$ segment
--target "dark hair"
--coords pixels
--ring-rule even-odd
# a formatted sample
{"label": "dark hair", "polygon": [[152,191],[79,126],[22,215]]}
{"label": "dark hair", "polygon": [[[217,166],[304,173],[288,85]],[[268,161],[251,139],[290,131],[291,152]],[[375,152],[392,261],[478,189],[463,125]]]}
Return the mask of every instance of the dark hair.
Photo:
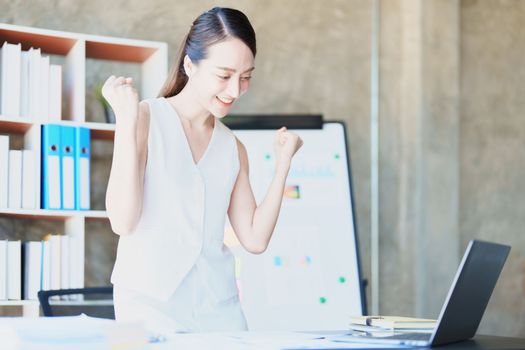
{"label": "dark hair", "polygon": [[160,91],[159,96],[164,97],[170,97],[178,94],[186,84],[188,79],[183,67],[185,54],[189,56],[193,63],[197,63],[201,60],[207,58],[208,48],[213,45],[229,38],[238,38],[251,49],[254,58],[256,54],[256,39],[254,30],[245,14],[238,10],[229,8],[215,7],[196,18],[180,47],[177,60],[172,67],[167,79]]}

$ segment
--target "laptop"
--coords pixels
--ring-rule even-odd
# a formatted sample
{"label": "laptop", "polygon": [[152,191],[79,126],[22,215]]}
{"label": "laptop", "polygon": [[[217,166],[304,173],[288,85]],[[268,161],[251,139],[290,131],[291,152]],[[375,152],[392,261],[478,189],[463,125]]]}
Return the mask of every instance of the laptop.
{"label": "laptop", "polygon": [[510,246],[476,240],[471,240],[468,245],[439,316],[436,327],[432,333],[400,333],[386,336],[376,335],[372,333],[360,334],[349,334],[345,338],[350,341],[410,346],[436,346],[466,340],[473,337],[476,332],[497,281],[510,250]]}

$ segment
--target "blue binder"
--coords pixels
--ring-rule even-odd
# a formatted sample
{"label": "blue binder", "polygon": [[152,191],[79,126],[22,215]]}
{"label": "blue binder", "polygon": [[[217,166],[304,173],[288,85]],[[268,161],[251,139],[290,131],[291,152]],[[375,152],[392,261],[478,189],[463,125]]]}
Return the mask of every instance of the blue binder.
{"label": "blue binder", "polygon": [[76,130],[76,165],[76,210],[90,210],[90,129],[82,127],[78,127]]}
{"label": "blue binder", "polygon": [[61,188],[62,192],[62,209],[67,210],[75,210],[75,170],[76,136],[76,128],[71,126],[61,126],[61,148],[60,159],[61,157],[62,184]]}
{"label": "blue binder", "polygon": [[61,137],[61,127],[58,125],[54,125],[48,124],[41,127],[42,145],[42,162],[41,160],[42,168],[42,188],[41,207],[44,209],[61,209],[62,205],[61,198],[61,163],[60,159]]}

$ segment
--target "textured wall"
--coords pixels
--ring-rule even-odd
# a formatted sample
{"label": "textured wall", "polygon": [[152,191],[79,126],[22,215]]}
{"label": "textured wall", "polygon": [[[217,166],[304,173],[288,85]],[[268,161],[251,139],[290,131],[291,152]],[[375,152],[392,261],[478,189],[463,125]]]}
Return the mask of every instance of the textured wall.
{"label": "textured wall", "polygon": [[398,1],[382,1],[381,6],[380,77],[380,166],[380,310],[386,314],[401,314],[436,318],[458,263],[458,157],[459,95],[458,77],[459,65],[459,34],[458,27],[459,5],[457,0],[402,0]]}
{"label": "textured wall", "polygon": [[502,242],[512,245],[511,253],[482,323],[481,331],[525,336],[525,121],[525,25],[525,1],[462,1],[461,12],[461,129],[460,150],[461,164],[460,171],[461,183],[460,228],[462,245],[474,237]]}

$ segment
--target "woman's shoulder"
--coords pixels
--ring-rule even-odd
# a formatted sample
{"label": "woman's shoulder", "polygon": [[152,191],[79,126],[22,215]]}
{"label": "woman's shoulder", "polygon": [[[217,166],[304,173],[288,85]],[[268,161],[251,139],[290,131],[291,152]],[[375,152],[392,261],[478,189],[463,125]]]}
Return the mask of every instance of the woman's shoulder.
{"label": "woman's shoulder", "polygon": [[142,99],[139,103],[139,116],[142,118],[151,119],[157,117],[158,113],[162,114],[163,110],[164,97],[157,97],[153,98]]}
{"label": "woman's shoulder", "polygon": [[148,98],[144,99],[139,102],[139,108],[140,108],[144,111],[148,111],[148,112],[157,105],[163,102],[162,100],[165,99],[162,97],[157,97],[153,98]]}

